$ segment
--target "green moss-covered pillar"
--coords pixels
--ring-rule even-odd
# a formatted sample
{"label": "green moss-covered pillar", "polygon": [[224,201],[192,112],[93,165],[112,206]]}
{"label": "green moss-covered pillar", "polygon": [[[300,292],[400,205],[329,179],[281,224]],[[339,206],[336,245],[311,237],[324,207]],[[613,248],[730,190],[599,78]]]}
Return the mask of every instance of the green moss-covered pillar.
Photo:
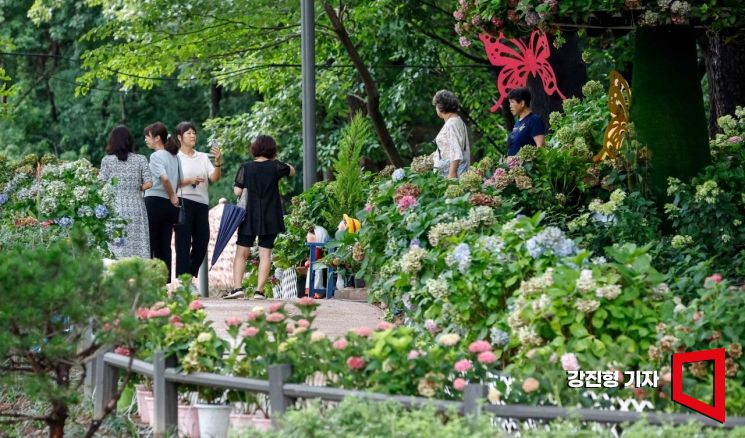
{"label": "green moss-covered pillar", "polygon": [[691,178],[710,162],[707,125],[705,116],[702,91],[698,69],[695,37],[693,28],[688,26],[642,27],[636,30],[632,86],[631,118],[635,125],[639,141],[649,147],[652,154],[651,188],[659,203],[664,202],[667,178],[673,176],[685,181]]}

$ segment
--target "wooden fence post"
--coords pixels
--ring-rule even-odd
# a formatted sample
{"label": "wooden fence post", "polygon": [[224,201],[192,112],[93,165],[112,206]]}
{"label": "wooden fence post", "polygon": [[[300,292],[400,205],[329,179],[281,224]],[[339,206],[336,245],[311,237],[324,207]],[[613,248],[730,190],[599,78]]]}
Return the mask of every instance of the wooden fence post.
{"label": "wooden fence post", "polygon": [[276,428],[278,424],[279,417],[286,411],[287,407],[292,401],[285,397],[283,388],[285,380],[291,375],[292,370],[290,365],[283,364],[281,365],[271,365],[268,367],[270,400],[271,406],[271,413],[272,425]]}
{"label": "wooden fence post", "polygon": [[178,408],[178,402],[177,385],[166,381],[165,377],[166,359],[162,351],[156,351],[153,355],[153,395],[154,399],[153,426],[153,432],[155,437],[162,438],[169,436],[177,430]]}
{"label": "wooden fence post", "polygon": [[483,402],[488,393],[488,389],[486,385],[478,384],[467,384],[464,390],[463,397],[463,411],[464,415],[468,415],[479,416],[481,413]]}
{"label": "wooden fence post", "polygon": [[94,393],[95,394],[94,413],[94,418],[99,418],[103,416],[106,406],[112,399],[117,390],[118,373],[118,369],[105,363],[104,356],[107,352],[105,349],[101,349],[94,359],[96,363],[94,367],[96,373]]}

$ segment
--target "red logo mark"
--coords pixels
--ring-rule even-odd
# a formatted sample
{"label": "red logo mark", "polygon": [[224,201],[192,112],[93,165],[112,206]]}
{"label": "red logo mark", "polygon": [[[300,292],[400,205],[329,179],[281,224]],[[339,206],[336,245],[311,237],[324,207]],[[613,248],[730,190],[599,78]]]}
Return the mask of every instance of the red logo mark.
{"label": "red logo mark", "polygon": [[[721,423],[725,422],[726,415],[725,406],[725,348],[714,349],[691,352],[672,354],[672,400]],[[703,361],[709,361],[714,360],[714,377],[713,394],[714,406],[710,405],[688,395],[683,392],[683,365],[687,363]]]}

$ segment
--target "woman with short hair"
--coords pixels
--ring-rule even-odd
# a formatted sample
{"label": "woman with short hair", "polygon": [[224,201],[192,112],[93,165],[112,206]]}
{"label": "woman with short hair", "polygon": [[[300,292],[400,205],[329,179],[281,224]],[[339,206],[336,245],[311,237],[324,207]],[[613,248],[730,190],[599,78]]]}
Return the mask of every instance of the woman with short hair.
{"label": "woman with short hair", "polygon": [[126,126],[121,125],[111,130],[106,149],[107,155],[102,159],[100,168],[99,179],[108,184],[113,183],[115,191],[114,208],[117,214],[126,221],[123,237],[109,244],[109,248],[116,258],[133,257],[150,258],[150,249],[147,213],[143,199],[143,191],[152,186],[150,170],[147,159],[142,155],[134,153],[134,143],[132,134]]}
{"label": "woman with short hair", "polygon": [[433,154],[434,170],[442,176],[453,179],[459,177],[467,170],[470,164],[470,148],[466,125],[458,114],[459,102],[455,94],[447,90],[440,90],[434,95],[432,103],[436,110],[437,116],[443,119],[445,123],[437,135],[435,141],[437,149]]}
{"label": "woman with short hair", "polygon": [[259,135],[250,147],[254,160],[242,164],[235,178],[234,193],[240,198],[246,190],[246,215],[238,230],[237,248],[233,268],[233,290],[228,293],[226,299],[240,298],[245,296],[242,284],[247,259],[254,242],[258,239],[259,251],[258,283],[253,295],[254,299],[264,299],[264,287],[269,277],[272,261],[272,251],[277,234],[285,231],[279,187],[281,177],[294,176],[296,172],[293,166],[277,160],[277,144],[271,136]]}
{"label": "woman with short hair", "polygon": [[[177,277],[185,273],[189,274],[194,278],[198,278],[199,270],[207,254],[210,235],[209,218],[209,196],[208,187],[210,182],[215,183],[221,178],[222,157],[220,149],[214,145],[211,150],[215,161],[214,166],[208,155],[195,149],[197,141],[197,131],[195,125],[190,122],[181,122],[176,127],[169,141],[179,147],[178,157],[181,165],[180,197],[184,207],[186,219],[185,223],[175,227],[176,273]],[[192,286],[193,292],[196,287]]]}
{"label": "woman with short hair", "polygon": [[530,145],[541,147],[544,145],[546,129],[542,118],[537,114],[532,112],[530,106],[532,97],[530,91],[526,88],[515,88],[509,92],[507,97],[509,101],[510,111],[516,119],[515,125],[508,137],[508,145],[507,156],[516,155],[523,146]]}

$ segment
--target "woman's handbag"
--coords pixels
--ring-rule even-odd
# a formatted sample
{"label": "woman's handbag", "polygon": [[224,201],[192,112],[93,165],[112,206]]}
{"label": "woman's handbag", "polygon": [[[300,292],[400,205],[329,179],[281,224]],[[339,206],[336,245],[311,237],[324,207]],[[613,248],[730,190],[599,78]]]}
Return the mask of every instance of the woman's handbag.
{"label": "woman's handbag", "polygon": [[178,189],[181,190],[181,197],[180,195],[181,200],[179,203],[179,210],[177,222],[174,224],[177,226],[186,224],[186,214],[184,204],[182,199],[183,199],[181,187],[181,166],[179,160],[178,171]]}

